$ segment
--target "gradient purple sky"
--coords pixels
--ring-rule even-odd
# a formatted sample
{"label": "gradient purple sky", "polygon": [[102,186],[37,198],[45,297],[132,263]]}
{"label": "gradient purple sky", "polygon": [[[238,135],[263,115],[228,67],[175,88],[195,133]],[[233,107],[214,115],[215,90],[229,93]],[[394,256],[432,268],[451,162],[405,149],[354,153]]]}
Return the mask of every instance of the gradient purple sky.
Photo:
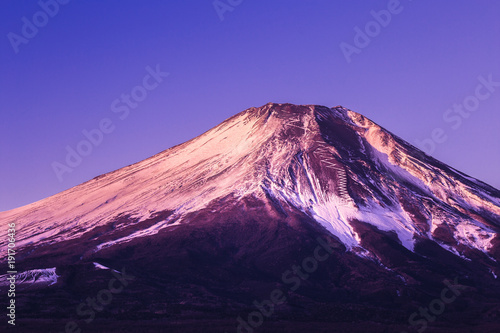
{"label": "gradient purple sky", "polygon": [[[17,54],[8,38],[9,33],[22,34],[23,16],[32,22],[40,8],[36,1],[8,0],[0,2],[0,59],[1,63],[0,90],[1,119],[0,124],[0,212],[42,199],[102,174],[139,161],[200,134],[236,113],[253,106],[260,106],[269,102],[304,104],[341,105],[363,114],[413,144],[428,137],[435,128],[442,128],[448,139],[438,145],[432,155],[455,168],[500,189],[500,86],[456,129],[442,119],[446,110],[474,94],[480,76],[500,82],[500,2],[495,0],[469,1],[400,0],[401,12],[392,15],[391,22],[347,63],[339,45],[343,42],[353,44],[356,25],[362,29],[373,19],[370,11],[386,9],[390,1],[346,1],[244,0],[220,20],[211,0],[145,1],[72,1],[60,7],[58,12],[27,43],[19,45]],[[74,170],[59,181],[51,166],[53,161],[65,162],[66,146],[75,147],[84,137],[81,130],[96,128],[104,117],[111,119],[115,128]],[[143,82],[147,66],[154,68],[158,63],[162,71],[171,73],[122,121],[111,109],[111,103]]]}

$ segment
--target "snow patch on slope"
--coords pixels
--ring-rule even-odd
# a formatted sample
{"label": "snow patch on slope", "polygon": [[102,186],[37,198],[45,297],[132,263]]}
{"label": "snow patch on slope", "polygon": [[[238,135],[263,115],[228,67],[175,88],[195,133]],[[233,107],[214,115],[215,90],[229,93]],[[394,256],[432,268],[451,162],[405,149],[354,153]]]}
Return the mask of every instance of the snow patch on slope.
{"label": "snow patch on slope", "polygon": [[[39,269],[35,269],[22,272],[16,274],[16,285],[20,285],[27,284],[31,285],[40,284],[44,284],[48,283],[49,286],[55,284],[60,276],[56,275],[56,268]],[[0,276],[0,286],[4,286],[9,285],[9,281],[6,279],[11,276],[8,274]]]}

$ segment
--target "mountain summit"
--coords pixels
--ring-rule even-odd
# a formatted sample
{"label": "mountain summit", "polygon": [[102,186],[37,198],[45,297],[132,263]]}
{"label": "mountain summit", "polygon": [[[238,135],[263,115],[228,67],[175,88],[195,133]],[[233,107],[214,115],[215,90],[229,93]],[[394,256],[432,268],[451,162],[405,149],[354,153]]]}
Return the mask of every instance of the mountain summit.
{"label": "mountain summit", "polygon": [[[165,311],[174,311],[176,320],[217,319],[213,312],[221,311],[229,317],[252,305],[252,300],[261,296],[260,292],[282,283],[282,273],[296,261],[313,252],[316,237],[328,237],[336,247],[333,257],[302,289],[289,291],[289,302],[276,312],[277,319],[284,320],[304,306],[303,320],[325,320],[325,314],[316,304],[332,310],[342,308],[345,316],[362,324],[375,319],[357,315],[368,309],[395,322],[404,322],[414,303],[435,293],[442,280],[460,276],[484,298],[469,302],[482,311],[499,299],[500,251],[500,191],[437,161],[360,114],[340,106],[334,107],[269,103],[261,107],[245,110],[192,140],[171,148],[143,161],[103,175],[48,198],[23,207],[0,213],[0,220],[5,223],[16,222],[21,264],[28,270],[56,269],[59,279],[47,288],[61,288],[74,297],[77,287],[71,277],[77,272],[96,280],[93,268],[121,269],[125,265],[139,278],[129,291],[138,299],[136,303],[125,303],[123,311],[129,314],[146,303],[156,318],[166,318]],[[497,293],[488,293],[483,288],[495,284]],[[460,319],[460,303],[453,313]],[[345,320],[341,316],[333,315],[333,321]],[[28,295],[28,303],[37,297]]]}
{"label": "mountain summit", "polygon": [[361,246],[361,239],[352,221],[363,221],[381,230],[395,232],[401,244],[411,251],[419,240],[430,239],[458,255],[466,255],[476,249],[493,258],[498,256],[496,234],[500,226],[500,192],[433,159],[363,116],[340,106],[332,108],[312,105],[301,106],[270,103],[260,108],[251,108],[236,115],[196,138],[135,164],[101,176],[44,200],[0,214],[2,220],[18,221],[18,245],[33,244],[42,245],[78,237],[96,227],[105,225],[122,215],[138,217],[137,223],[155,217],[159,212],[172,211],[170,217],[143,229],[138,223],[138,230],[101,247],[156,233],[172,224],[180,216],[203,209],[215,200],[229,196],[237,200],[244,197],[269,198],[279,212],[284,206],[297,210],[311,217],[351,249]]}

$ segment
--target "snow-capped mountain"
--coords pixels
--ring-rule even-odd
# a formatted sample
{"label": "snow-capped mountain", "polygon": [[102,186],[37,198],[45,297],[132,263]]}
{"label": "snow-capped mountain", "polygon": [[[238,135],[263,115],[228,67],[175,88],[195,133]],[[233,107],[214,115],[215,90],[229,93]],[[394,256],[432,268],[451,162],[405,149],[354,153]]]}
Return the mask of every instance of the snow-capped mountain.
{"label": "snow-capped mountain", "polygon": [[[500,192],[432,159],[361,115],[341,107],[330,109],[322,107],[269,104],[261,108],[251,108],[229,119],[199,137],[138,163],[98,177],[66,191],[36,203],[0,214],[1,221],[15,221],[18,225],[18,247],[33,244],[39,246],[77,238],[95,228],[109,224],[119,215],[127,215],[138,220],[137,231],[98,245],[93,251],[135,238],[156,234],[159,230],[181,224],[183,216],[207,207],[213,201],[231,194],[236,198],[251,196],[258,198],[270,197],[311,217],[344,243],[350,250],[360,247],[361,239],[350,221],[360,220],[385,231],[394,231],[403,245],[410,250],[414,250],[415,242],[422,238],[431,239],[455,254],[467,256],[467,250],[477,249],[488,255],[494,251],[495,238],[500,226]],[[173,213],[146,228],[141,228],[140,223],[166,210]]]}
{"label": "snow-capped mountain", "polygon": [[[245,110],[192,140],[171,148],[143,161],[103,175],[48,198],[23,207],[0,213],[2,224],[16,221],[20,265],[29,270],[57,268],[61,279],[50,288],[73,286],[67,275],[79,267],[89,275],[98,266],[119,270],[126,264],[139,278],[151,284],[146,288],[150,294],[161,284],[170,301],[159,300],[151,294],[143,299],[160,318],[164,308],[187,309],[200,313],[220,306],[232,313],[250,304],[256,293],[251,286],[262,288],[279,283],[281,272],[307,254],[315,236],[329,237],[338,244],[334,267],[323,267],[320,275],[302,291],[291,292],[291,301],[284,307],[282,317],[294,312],[296,304],[350,304],[347,317],[359,313],[359,305],[387,310],[386,297],[407,301],[396,321],[405,321],[405,308],[435,291],[440,280],[460,276],[483,297],[480,307],[500,300],[499,291],[487,293],[481,288],[490,285],[500,286],[496,279],[500,274],[500,191],[437,161],[360,114],[344,108],[270,103],[261,107]],[[319,310],[306,310],[307,315],[323,320]],[[0,245],[5,246],[6,238],[1,238]]]}

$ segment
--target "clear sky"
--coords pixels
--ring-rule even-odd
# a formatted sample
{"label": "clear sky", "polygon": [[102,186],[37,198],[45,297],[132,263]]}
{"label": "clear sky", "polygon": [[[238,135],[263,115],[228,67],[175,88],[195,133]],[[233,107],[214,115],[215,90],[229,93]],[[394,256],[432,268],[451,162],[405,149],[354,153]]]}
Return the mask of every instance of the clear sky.
{"label": "clear sky", "polygon": [[[431,155],[460,170],[500,189],[500,82],[500,46],[500,0],[413,0],[389,1],[275,0],[193,0],[152,1],[43,0],[39,1],[6,0],[0,2],[0,212],[42,199],[102,174],[139,161],[200,134],[236,113],[250,107],[273,102],[302,104],[341,105],[363,114],[414,145],[427,138],[427,149]],[[73,157],[67,162],[68,148],[87,156]],[[95,142],[90,147],[83,131]]]}

